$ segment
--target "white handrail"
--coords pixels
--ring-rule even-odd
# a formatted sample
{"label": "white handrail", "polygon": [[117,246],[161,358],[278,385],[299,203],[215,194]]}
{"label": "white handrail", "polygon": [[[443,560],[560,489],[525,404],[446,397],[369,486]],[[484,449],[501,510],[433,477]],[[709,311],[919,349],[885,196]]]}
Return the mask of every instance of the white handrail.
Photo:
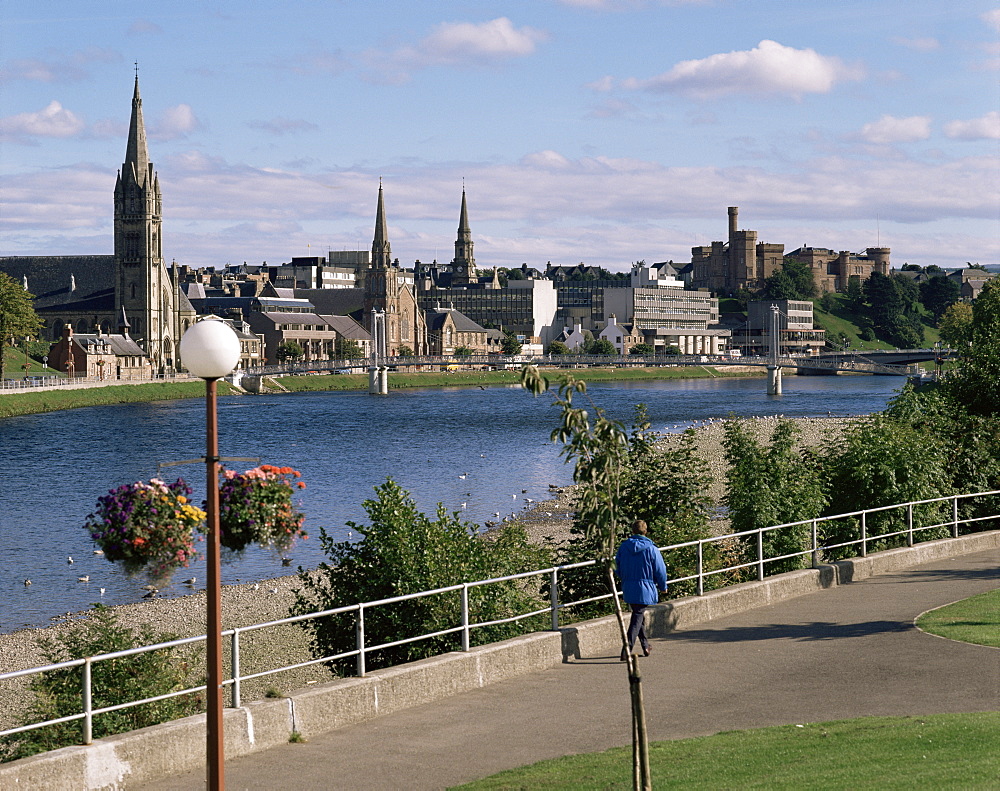
{"label": "white handrail", "polygon": [[[339,659],[356,658],[358,676],[365,676],[365,658],[368,653],[425,639],[462,632],[463,651],[470,650],[469,635],[472,629],[519,621],[551,612],[553,630],[558,629],[558,611],[612,598],[610,593],[569,602],[560,602],[556,585],[552,585],[549,605],[529,612],[490,621],[471,622],[467,601],[468,588],[536,577],[546,576],[556,582],[562,572],[597,565],[596,559],[482,580],[471,581],[441,588],[339,607],[226,630],[221,635],[233,637],[232,676],[222,683],[232,688],[232,706],[240,707],[240,682]],[[1000,495],[1000,489],[993,491],[950,495],[805,520],[678,543],[660,548],[661,555],[692,547],[698,548],[695,574],[668,579],[671,584],[696,580],[698,596],[703,594],[705,580],[716,575],[756,567],[759,578],[763,578],[765,564],[812,554],[812,565],[816,567],[818,552],[858,545],[861,555],[866,556],[869,542],[906,535],[908,544],[912,544],[914,535],[929,530],[950,526],[952,537],[958,537],[959,526],[1000,518],[1000,513],[959,519],[958,506],[960,500]],[[357,648],[329,656],[243,675],[240,667],[239,634],[349,612],[358,612]],[[424,634],[406,637],[376,645],[367,645],[364,638],[363,617],[365,609],[456,591],[463,591],[462,623]],[[81,696],[83,709],[80,713],[0,731],[1,737],[74,720],[85,719],[84,744],[90,741],[90,723],[95,715],[200,691],[207,687],[202,685],[149,698],[96,709],[91,708],[90,674],[86,673]],[[93,663],[206,641],[205,634],[0,674],[0,681],[79,666],[90,667]],[[715,569],[704,569],[704,547],[712,544],[751,537],[756,539],[757,557],[753,560]],[[762,542],[765,533],[804,525],[811,525],[810,548],[772,557],[763,557]],[[860,516],[860,537],[845,542],[819,546],[817,525]],[[883,534],[868,535],[867,515],[906,508],[905,529]],[[913,506],[951,502],[951,520],[919,527],[913,523]]]}

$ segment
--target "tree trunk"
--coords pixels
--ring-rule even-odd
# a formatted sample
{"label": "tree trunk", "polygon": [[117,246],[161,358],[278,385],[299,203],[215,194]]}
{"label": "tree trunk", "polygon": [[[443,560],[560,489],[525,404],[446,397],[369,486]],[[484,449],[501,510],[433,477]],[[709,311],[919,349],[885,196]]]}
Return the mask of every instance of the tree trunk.
{"label": "tree trunk", "polygon": [[612,592],[622,643],[622,651],[626,654],[631,703],[633,746],[633,791],[652,791],[649,762],[648,738],[641,682],[641,674],[636,656],[629,650],[627,631],[619,598],[612,565],[608,561],[606,569],[609,586]]}

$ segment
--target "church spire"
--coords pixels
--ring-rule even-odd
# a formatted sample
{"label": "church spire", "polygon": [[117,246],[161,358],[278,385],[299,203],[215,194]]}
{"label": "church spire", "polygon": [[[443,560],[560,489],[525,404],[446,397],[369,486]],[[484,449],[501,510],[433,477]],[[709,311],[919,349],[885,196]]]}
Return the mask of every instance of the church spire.
{"label": "church spire", "polygon": [[141,186],[145,186],[149,164],[149,159],[142,110],[142,103],[139,88],[138,77],[136,73],[126,154],[122,176],[126,179],[131,172],[137,184]]}
{"label": "church spire", "polygon": [[460,219],[455,247],[455,257],[452,263],[452,283],[456,285],[465,285],[476,281],[477,275],[473,251],[473,244],[471,230],[469,225],[465,187],[463,186]]}
{"label": "church spire", "polygon": [[372,250],[372,265],[376,267],[387,268],[392,264],[391,247],[388,238],[387,226],[384,205],[382,182],[380,178],[374,236]]}

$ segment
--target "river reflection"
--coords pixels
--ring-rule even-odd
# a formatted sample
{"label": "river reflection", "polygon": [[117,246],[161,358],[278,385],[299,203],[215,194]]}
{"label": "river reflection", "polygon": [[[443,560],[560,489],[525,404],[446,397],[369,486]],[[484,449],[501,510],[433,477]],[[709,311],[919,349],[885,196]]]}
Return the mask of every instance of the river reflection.
{"label": "river reflection", "polygon": [[[347,521],[365,522],[362,502],[389,476],[412,493],[420,509],[431,511],[439,501],[477,524],[523,509],[525,498],[545,499],[550,483],[566,484],[572,475],[548,437],[558,418],[550,396],[533,398],[517,387],[394,390],[386,397],[371,397],[364,392],[222,397],[219,404],[220,454],[252,458],[301,470],[308,487],[301,494],[310,539],[292,548],[293,565],[314,566],[325,559],[316,540],[320,526],[339,538],[348,538]],[[48,624],[52,616],[85,609],[94,601],[117,604],[139,600],[145,579],[126,577],[119,567],[94,555],[89,536],[81,526],[99,498],[111,487],[157,475],[159,463],[196,458],[204,452],[204,405],[201,399],[89,408],[0,420],[3,473],[0,477],[0,576],[4,588],[0,632]],[[784,396],[768,397],[762,379],[704,379],[592,384],[587,395],[610,416],[629,424],[636,403],[646,403],[654,430],[679,430],[691,422],[730,414],[812,416],[864,414],[882,409],[902,381],[893,377],[786,377]],[[289,573],[275,554],[253,548],[240,557],[228,559],[223,568],[223,583],[248,582]],[[202,498],[205,468],[197,464],[162,470],[163,478],[184,477]],[[204,578],[204,563],[196,562],[175,576]],[[183,595],[191,590],[177,583],[163,590],[161,595]],[[234,463],[236,470],[253,465]]]}

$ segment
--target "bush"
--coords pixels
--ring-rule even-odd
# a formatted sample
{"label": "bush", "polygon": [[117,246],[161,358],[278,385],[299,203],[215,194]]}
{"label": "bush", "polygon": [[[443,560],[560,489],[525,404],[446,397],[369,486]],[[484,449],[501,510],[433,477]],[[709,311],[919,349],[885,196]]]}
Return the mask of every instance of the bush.
{"label": "bush", "polygon": [[[196,685],[198,680],[192,680],[187,656],[173,648],[92,663],[92,705],[95,709],[178,691]],[[59,637],[39,639],[46,663],[55,663],[177,639],[174,634],[155,634],[148,626],[136,632],[117,623],[111,609],[98,604],[84,623]],[[22,725],[82,713],[82,666],[46,672],[33,677],[30,688],[35,697],[33,704],[20,721]],[[92,735],[96,739],[188,716],[204,709],[200,695],[192,693],[93,716]],[[44,727],[6,737],[0,743],[0,759],[8,761],[83,742],[83,720],[74,720]]]}
{"label": "bush", "polygon": [[[375,489],[376,497],[363,503],[371,524],[347,523],[364,537],[358,542],[337,542],[321,529],[321,545],[330,560],[315,571],[300,572],[301,588],[291,611],[295,615],[440,588],[464,582],[502,576],[546,567],[548,554],[530,544],[522,527],[510,523],[486,535],[478,534],[476,526],[460,520],[458,513],[448,513],[440,504],[433,520],[418,511],[409,493],[390,479]],[[461,625],[461,591],[452,592],[366,609],[364,626],[367,645],[376,645]],[[509,617],[539,608],[538,585],[529,580],[493,584],[469,589],[470,622],[485,622]],[[311,649],[318,658],[356,649],[356,613],[303,621],[303,625],[311,634]],[[461,633],[453,633],[370,652],[366,656],[367,668],[385,667],[454,650],[461,646]],[[490,643],[528,632],[542,624],[541,619],[522,621],[472,629],[472,644]],[[331,662],[332,669],[340,671],[354,667],[355,658]]]}
{"label": "bush", "polygon": [[[811,452],[797,452],[793,446],[798,429],[790,420],[779,421],[773,433],[768,447],[761,446],[750,435],[745,421],[730,419],[725,426],[724,444],[726,460],[731,466],[728,474],[726,501],[729,509],[732,532],[740,532],[809,519],[819,516],[825,500],[817,465]],[[779,556],[805,551],[811,548],[811,526],[807,524],[765,532],[762,537],[762,549],[765,556]],[[808,554],[765,563],[765,572],[772,574],[803,568],[811,563]],[[742,538],[742,562],[758,561],[757,539],[755,535]]]}

